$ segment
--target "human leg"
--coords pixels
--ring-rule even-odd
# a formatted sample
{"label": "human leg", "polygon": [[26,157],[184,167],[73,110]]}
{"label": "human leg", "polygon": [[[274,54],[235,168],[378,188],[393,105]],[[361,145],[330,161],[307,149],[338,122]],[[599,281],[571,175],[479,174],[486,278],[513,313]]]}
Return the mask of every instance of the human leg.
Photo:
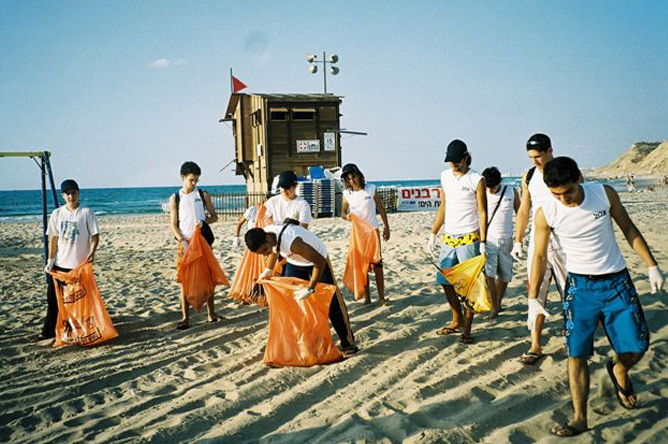
{"label": "human leg", "polygon": [[498,305],[499,311],[501,308],[501,303],[507,289],[509,282],[504,281],[498,278],[497,278],[495,283]]}
{"label": "human leg", "polygon": [[490,294],[491,303],[492,307],[491,313],[488,319],[492,319],[497,317],[499,312],[499,302],[497,289],[495,279],[494,277],[486,276],[485,277]]}
{"label": "human leg", "polygon": [[489,318],[492,319],[497,317],[499,308],[498,301],[498,295],[496,290],[495,279],[499,265],[498,261],[499,249],[495,243],[489,238],[486,249],[486,261],[483,269],[490,294],[492,309]]}
{"label": "human leg", "polygon": [[376,264],[372,264],[374,271],[377,288],[380,303],[384,305],[386,301],[384,294],[384,274],[382,261]]}
{"label": "human leg", "polygon": [[[437,283],[442,285],[446,299],[450,307],[452,318],[451,322],[446,326],[435,332],[440,335],[446,335],[460,330],[463,326],[463,318],[461,305],[458,297],[453,287],[449,283],[442,273],[438,272],[436,276]],[[450,268],[457,264],[457,256],[454,248],[444,244],[441,248],[439,256],[439,269],[444,270]]]}
{"label": "human leg", "polygon": [[214,294],[212,294],[207,301],[207,313],[208,321],[211,322],[216,322],[220,319],[219,318],[215,311],[214,306]]}
{"label": "human leg", "polygon": [[568,364],[568,369],[569,385],[573,410],[573,415],[570,420],[563,425],[556,425],[550,429],[552,434],[565,437],[578,435],[588,430],[587,421],[587,403],[589,392],[589,386],[590,382],[587,358],[573,357],[569,357]]}
{"label": "human leg", "polygon": [[55,338],[55,330],[58,314],[58,306],[55,285],[54,278],[49,275],[47,286],[47,310],[41,334],[40,333],[39,339]]}
{"label": "human leg", "polygon": [[[330,320],[338,336],[341,343],[341,348],[343,352],[354,350],[353,353],[357,350],[355,343],[354,336],[350,322],[346,305],[341,293],[337,288],[330,304],[329,313]],[[336,285],[329,260],[321,278],[321,282]]]}
{"label": "human leg", "polygon": [[186,298],[185,293],[183,286],[182,285],[181,292],[181,299],[180,297],[182,317],[181,320],[177,324],[177,329],[182,330],[189,328],[189,305]]}

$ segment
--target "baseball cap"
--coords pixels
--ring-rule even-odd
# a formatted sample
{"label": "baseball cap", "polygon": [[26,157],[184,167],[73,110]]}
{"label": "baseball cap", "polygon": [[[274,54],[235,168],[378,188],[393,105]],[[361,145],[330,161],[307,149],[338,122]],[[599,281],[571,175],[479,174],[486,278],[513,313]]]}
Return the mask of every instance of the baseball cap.
{"label": "baseball cap", "polygon": [[65,179],[61,184],[60,188],[62,193],[65,193],[73,191],[78,191],[79,187],[76,181],[72,179]]}
{"label": "baseball cap", "polygon": [[356,165],[352,163],[347,163],[349,164],[344,165],[341,171],[341,177],[351,173],[358,173],[360,172],[357,166]]}
{"label": "baseball cap", "polygon": [[526,149],[528,150],[547,151],[551,146],[551,142],[550,137],[546,135],[541,133],[536,133],[530,137],[526,144]]}
{"label": "baseball cap", "polygon": [[458,139],[455,139],[448,145],[444,162],[460,162],[468,153],[466,144],[462,141]]}
{"label": "baseball cap", "polygon": [[297,176],[293,171],[287,170],[289,171],[284,171],[280,173],[278,181],[278,187],[284,189],[288,189],[297,184],[298,181]]}

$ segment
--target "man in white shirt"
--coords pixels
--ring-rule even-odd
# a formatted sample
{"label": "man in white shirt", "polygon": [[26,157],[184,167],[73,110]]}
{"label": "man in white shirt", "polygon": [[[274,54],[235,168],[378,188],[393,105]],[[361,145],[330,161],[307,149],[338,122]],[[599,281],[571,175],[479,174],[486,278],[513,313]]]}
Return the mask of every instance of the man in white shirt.
{"label": "man in white shirt", "polygon": [[[307,287],[295,292],[295,298],[300,299],[307,297],[314,293],[316,285],[320,282],[336,285],[325,245],[317,236],[308,230],[296,224],[287,223],[281,226],[277,225],[271,225],[264,228],[255,228],[248,231],[245,235],[245,241],[249,251],[266,256],[270,256],[267,263],[275,263],[279,255],[286,257],[285,276],[294,277],[308,281]],[[340,291],[336,291],[330,305],[329,316],[333,326],[340,340],[342,354],[347,357],[357,352],[358,348],[355,344],[346,306]],[[272,268],[268,268],[261,274],[260,278],[269,277]]]}
{"label": "man in white shirt", "polygon": [[[450,268],[458,264],[481,254],[485,254],[485,245],[487,230],[487,209],[485,179],[470,167],[472,159],[464,142],[456,139],[448,145],[445,162],[449,162],[451,168],[441,172],[441,201],[427,246],[429,254],[433,254],[435,238],[445,221],[445,231],[439,257],[439,268],[444,269]],[[442,285],[452,313],[452,322],[437,332],[440,336],[462,331],[461,342],[465,344],[472,344],[471,327],[474,312],[468,308],[464,317],[459,299],[453,287],[439,271],[436,277],[438,283]]]}
{"label": "man in white shirt", "polygon": [[[660,291],[664,280],[658,265],[641,233],[633,223],[613,188],[599,183],[582,183],[582,175],[575,161],[566,157],[557,157],[545,164],[543,179],[554,198],[544,203],[535,213],[535,248],[532,260],[531,282],[541,282],[546,271],[548,246],[551,235],[557,240],[565,255],[567,273],[563,304],[568,354],[568,376],[574,414],[567,423],[553,426],[550,433],[560,436],[576,436],[587,430],[587,401],[589,389],[588,357],[592,355],[595,332],[601,323],[617,356],[616,361],[609,360],[606,366],[620,405],[627,409],[637,408],[637,398],[627,371],[642,358],[649,345],[649,332],[638,296],[615,238],[612,220],[617,224],[629,244],[648,267],[648,275],[652,292]],[[539,287],[533,284],[529,289],[528,327],[533,330],[539,315],[548,316],[538,298]]]}
{"label": "man in white shirt", "polygon": [[278,186],[280,190],[280,194],[272,197],[267,200],[265,204],[266,209],[266,216],[272,219],[274,224],[278,225],[282,225],[286,218],[297,220],[302,227],[307,228],[312,220],[311,209],[307,201],[296,195],[297,183],[298,185],[297,175],[292,171],[284,171],[279,175]]}
{"label": "man in white shirt", "polygon": [[[59,271],[70,271],[85,262],[92,262],[99,243],[99,228],[96,216],[89,208],[81,207],[79,203],[80,191],[77,182],[71,179],[67,179],[61,183],[62,196],[66,204],[53,211],[50,217],[46,233],[49,237],[48,250],[48,259],[44,271],[49,274],[52,270]],[[56,294],[54,278],[49,278],[47,289],[47,312],[42,331],[36,339],[41,340],[55,337],[55,330],[58,314],[58,304]]]}

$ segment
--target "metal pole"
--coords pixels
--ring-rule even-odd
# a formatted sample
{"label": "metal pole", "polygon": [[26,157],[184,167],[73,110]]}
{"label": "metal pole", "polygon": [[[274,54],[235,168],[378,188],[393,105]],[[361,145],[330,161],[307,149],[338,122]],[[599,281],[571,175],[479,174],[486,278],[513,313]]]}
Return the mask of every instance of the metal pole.
{"label": "metal pole", "polygon": [[[41,172],[42,201],[42,223],[43,229],[42,229],[44,248],[44,263],[46,264],[48,257],[48,237],[46,233],[47,229],[47,209],[46,186],[46,176],[45,155],[42,153]],[[48,285],[49,276],[46,275],[46,280]]]}
{"label": "metal pole", "polygon": [[324,50],[323,52],[323,69],[324,87],[324,94],[327,94],[327,90],[326,73],[326,63],[327,65],[326,58],[326,54]]}
{"label": "metal pole", "polygon": [[46,165],[51,187],[52,195],[53,199],[54,209],[57,209],[59,206],[55,184],[53,175],[50,163],[50,152],[46,151],[45,153]]}

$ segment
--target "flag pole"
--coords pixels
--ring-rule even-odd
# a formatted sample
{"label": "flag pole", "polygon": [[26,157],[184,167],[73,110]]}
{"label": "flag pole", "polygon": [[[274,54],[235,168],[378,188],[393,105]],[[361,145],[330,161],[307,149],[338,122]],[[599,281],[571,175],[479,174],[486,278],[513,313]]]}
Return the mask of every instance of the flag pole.
{"label": "flag pole", "polygon": [[232,68],[230,68],[230,90],[232,94],[234,90],[233,83],[233,75]]}

